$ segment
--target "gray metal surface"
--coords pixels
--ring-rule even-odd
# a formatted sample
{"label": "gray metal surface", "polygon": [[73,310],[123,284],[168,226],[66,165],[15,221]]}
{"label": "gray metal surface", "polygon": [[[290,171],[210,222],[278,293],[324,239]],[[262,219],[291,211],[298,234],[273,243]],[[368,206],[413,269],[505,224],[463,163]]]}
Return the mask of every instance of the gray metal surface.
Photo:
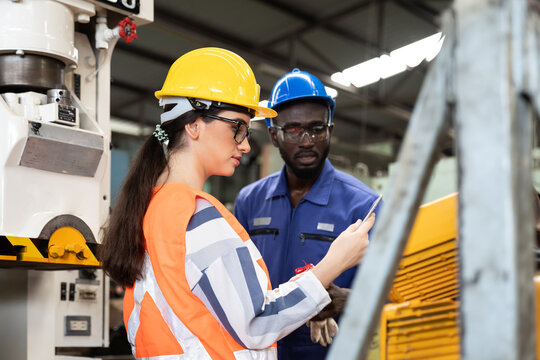
{"label": "gray metal surface", "polygon": [[457,99],[456,118],[457,149],[460,177],[459,216],[462,344],[462,359],[488,359],[492,360],[535,359],[535,328],[533,280],[534,271],[533,256],[533,204],[531,176],[532,121],[530,107],[521,87],[526,77],[527,70],[523,60],[525,54],[523,44],[527,22],[527,0],[490,1],[486,0],[457,0],[455,6],[457,19],[456,76]]}
{"label": "gray metal surface", "polygon": [[57,103],[63,105],[71,105],[71,99],[70,95],[69,90],[62,88],[58,89],[51,89],[47,90],[47,103]]}
{"label": "gray metal surface", "polygon": [[0,320],[4,325],[0,327],[0,341],[4,346],[1,347],[0,358],[5,359],[27,359],[29,338],[26,331],[28,318],[27,304],[24,300],[28,292],[28,274],[27,270],[21,269],[3,269],[0,272],[0,294]]}
{"label": "gray metal surface", "polygon": [[448,76],[451,72],[450,54],[453,34],[448,34],[445,45],[427,76],[414,111],[399,155],[397,168],[388,185],[388,198],[381,211],[380,218],[376,220],[376,226],[368,252],[354,281],[353,288],[340,324],[340,330],[329,354],[329,360],[364,359],[367,353],[371,339],[378,324],[379,316],[390,289],[409,234],[413,224],[422,197],[438,154],[437,148],[441,138],[447,130],[452,107],[449,103],[454,100],[449,96],[450,85]]}
{"label": "gray metal surface", "polygon": [[60,61],[46,56],[31,54],[20,55],[10,54],[0,54],[0,93],[7,92],[16,92],[34,90],[44,92],[46,89],[62,87],[65,81],[64,76],[64,71],[65,65]]}
{"label": "gray metal surface", "polygon": [[66,126],[34,122],[29,122],[28,138],[20,161],[20,165],[37,169],[67,174],[93,177],[95,174],[103,153],[104,140],[102,135],[95,134]]}

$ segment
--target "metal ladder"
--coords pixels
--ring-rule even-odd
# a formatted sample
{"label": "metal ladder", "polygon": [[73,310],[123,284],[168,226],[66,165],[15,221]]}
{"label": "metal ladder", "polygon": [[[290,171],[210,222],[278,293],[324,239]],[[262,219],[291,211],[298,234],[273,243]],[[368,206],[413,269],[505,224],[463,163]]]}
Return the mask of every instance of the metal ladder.
{"label": "metal ladder", "polygon": [[452,8],[443,15],[443,32],[446,36],[445,44],[429,70],[416,104],[398,159],[397,169],[390,180],[387,199],[376,226],[368,252],[356,277],[340,326],[340,331],[328,356],[329,360],[364,359],[419,207],[422,196],[438,156],[438,146],[449,133],[454,135],[458,160],[460,265],[461,357],[465,359],[515,360],[534,359],[536,355],[535,299],[533,282],[534,270],[534,225],[531,171],[531,155],[533,139],[533,123],[540,113],[540,4],[538,0],[455,0]]}

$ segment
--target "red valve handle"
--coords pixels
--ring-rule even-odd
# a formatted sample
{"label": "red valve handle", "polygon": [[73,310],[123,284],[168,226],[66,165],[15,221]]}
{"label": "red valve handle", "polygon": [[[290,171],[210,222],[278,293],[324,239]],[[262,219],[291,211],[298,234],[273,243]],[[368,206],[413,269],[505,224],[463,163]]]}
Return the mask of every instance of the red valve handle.
{"label": "red valve handle", "polygon": [[306,264],[305,266],[296,268],[295,271],[296,274],[299,274],[305,271],[312,269],[314,266],[314,265],[310,263],[311,264]]}
{"label": "red valve handle", "polygon": [[118,23],[119,29],[119,35],[125,39],[126,43],[130,43],[131,42],[137,38],[136,25],[129,17],[126,17]]}

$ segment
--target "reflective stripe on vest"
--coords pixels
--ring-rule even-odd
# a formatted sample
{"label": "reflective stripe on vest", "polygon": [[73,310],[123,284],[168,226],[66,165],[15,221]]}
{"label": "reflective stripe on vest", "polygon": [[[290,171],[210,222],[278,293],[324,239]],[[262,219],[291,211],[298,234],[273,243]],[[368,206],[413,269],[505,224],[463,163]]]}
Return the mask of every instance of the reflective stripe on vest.
{"label": "reflective stripe on vest", "polygon": [[263,350],[247,350],[249,349],[234,352],[235,360],[262,360],[277,359],[277,347],[271,347]]}
{"label": "reflective stripe on vest", "polygon": [[[134,307],[129,319],[127,332],[129,344],[131,344],[133,356],[140,360],[166,360],[211,359],[200,340],[192,334],[190,330],[184,325],[172,310],[163,295],[156,281],[151,262],[147,252],[146,252],[141,280],[136,281],[133,292],[134,302]],[[140,322],[139,318],[142,301],[146,292],[150,295],[168,327],[184,351],[184,354],[154,356],[152,357],[137,358],[135,344],[135,339]],[[246,349],[234,352],[235,359],[240,360],[260,360],[277,359],[277,350],[275,346],[270,348],[259,350],[252,350]]]}
{"label": "reflective stripe on vest", "polygon": [[145,294],[148,293],[161,313],[162,317],[173,335],[183,349],[185,357],[181,354],[173,355],[150,357],[145,359],[169,360],[178,359],[211,359],[203,345],[197,337],[181,322],[167,302],[158,285],[148,253],[145,253],[145,257],[141,280],[136,281],[133,292],[134,296],[134,307],[129,319],[127,332],[128,336],[128,340],[132,347],[132,353],[136,358],[135,339],[140,322],[139,318],[140,314],[141,304]]}

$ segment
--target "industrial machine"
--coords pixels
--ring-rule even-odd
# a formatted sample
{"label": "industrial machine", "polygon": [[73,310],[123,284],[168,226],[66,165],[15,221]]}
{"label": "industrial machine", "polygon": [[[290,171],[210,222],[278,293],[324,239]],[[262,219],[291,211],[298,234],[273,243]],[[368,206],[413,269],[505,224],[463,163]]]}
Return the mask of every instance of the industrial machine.
{"label": "industrial machine", "polygon": [[99,245],[100,231],[109,213],[110,195],[110,61],[115,44],[122,36],[128,43],[136,38],[136,26],[153,21],[153,0],[0,0],[0,268],[0,318],[3,324],[0,331],[1,359],[56,359],[59,347],[102,347],[108,345],[108,280],[100,269],[96,251]]}
{"label": "industrial machine", "polygon": [[[388,298],[391,303],[385,305],[381,314],[380,335],[380,360],[401,359],[459,359],[461,346],[460,341],[460,323],[461,313],[459,299],[459,284],[458,207],[458,197],[456,192],[422,205],[420,208],[406,246]],[[536,313],[537,358],[540,358],[540,300],[540,276],[538,271],[534,278],[536,298],[535,309],[527,309],[532,314]],[[537,224],[540,223],[540,206],[536,206]],[[537,239],[540,239],[540,227],[537,225]],[[538,242],[535,247],[535,254],[539,253]],[[537,269],[540,263],[537,256]]]}
{"label": "industrial machine", "polygon": [[418,213],[389,295],[391,303],[384,306],[381,316],[380,341],[380,359],[459,359],[460,354],[459,321],[459,295],[457,227],[457,192],[420,206]]}

